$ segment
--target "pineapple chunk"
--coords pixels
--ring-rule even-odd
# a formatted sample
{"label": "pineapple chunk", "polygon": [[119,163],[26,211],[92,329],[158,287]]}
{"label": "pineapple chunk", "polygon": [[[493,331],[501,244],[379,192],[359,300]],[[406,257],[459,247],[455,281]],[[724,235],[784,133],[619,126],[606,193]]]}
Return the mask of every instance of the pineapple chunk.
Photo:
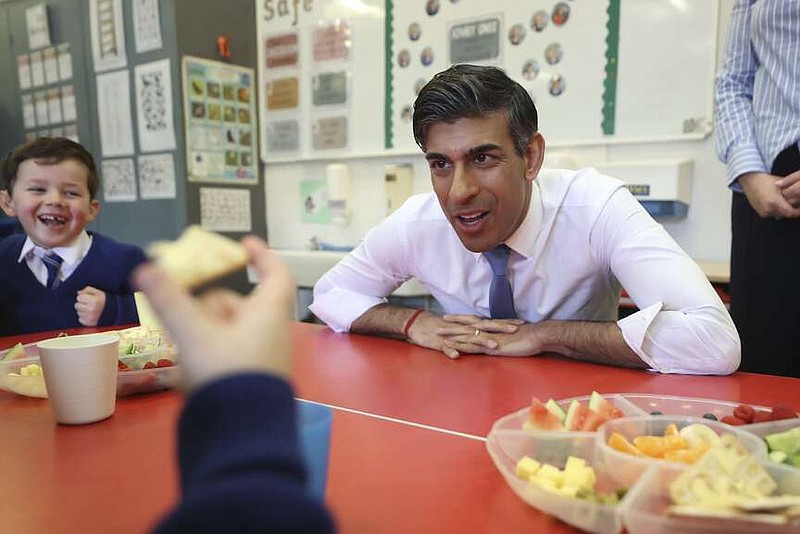
{"label": "pineapple chunk", "polygon": [[537,473],[541,466],[541,464],[535,460],[527,456],[523,456],[516,464],[516,476],[525,480],[528,480]]}
{"label": "pineapple chunk", "polygon": [[564,478],[564,473],[559,469],[549,464],[543,464],[539,469],[535,476],[536,479],[547,479],[551,480],[558,486],[562,485]]}

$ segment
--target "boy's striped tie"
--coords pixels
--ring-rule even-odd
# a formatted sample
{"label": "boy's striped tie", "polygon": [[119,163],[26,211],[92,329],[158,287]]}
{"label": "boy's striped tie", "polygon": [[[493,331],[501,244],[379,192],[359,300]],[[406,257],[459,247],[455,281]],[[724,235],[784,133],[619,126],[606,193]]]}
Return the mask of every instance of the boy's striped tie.
{"label": "boy's striped tie", "polygon": [[56,288],[60,284],[60,280],[58,274],[60,267],[64,260],[58,254],[52,253],[48,253],[41,257],[47,270],[47,287],[52,290]]}

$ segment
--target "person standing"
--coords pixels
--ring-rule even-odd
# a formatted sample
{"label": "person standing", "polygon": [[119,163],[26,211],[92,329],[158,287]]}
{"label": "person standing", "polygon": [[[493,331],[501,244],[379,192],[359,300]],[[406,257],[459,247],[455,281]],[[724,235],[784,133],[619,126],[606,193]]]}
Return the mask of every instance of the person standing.
{"label": "person standing", "polygon": [[733,7],[725,59],[716,79],[715,105],[716,141],[719,158],[726,166],[727,185],[732,190],[731,313],[740,334],[742,345],[741,370],[800,377],[800,246],[800,74],[800,0],[737,0]]}

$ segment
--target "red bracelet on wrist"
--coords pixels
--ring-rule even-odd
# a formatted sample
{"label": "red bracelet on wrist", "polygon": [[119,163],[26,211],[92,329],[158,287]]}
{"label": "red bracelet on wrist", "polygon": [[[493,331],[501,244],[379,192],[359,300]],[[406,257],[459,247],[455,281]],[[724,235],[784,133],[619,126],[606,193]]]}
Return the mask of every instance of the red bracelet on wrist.
{"label": "red bracelet on wrist", "polygon": [[403,329],[403,333],[406,338],[409,338],[409,330],[410,328],[419,316],[419,315],[423,313],[424,309],[418,309],[412,314],[406,322]]}

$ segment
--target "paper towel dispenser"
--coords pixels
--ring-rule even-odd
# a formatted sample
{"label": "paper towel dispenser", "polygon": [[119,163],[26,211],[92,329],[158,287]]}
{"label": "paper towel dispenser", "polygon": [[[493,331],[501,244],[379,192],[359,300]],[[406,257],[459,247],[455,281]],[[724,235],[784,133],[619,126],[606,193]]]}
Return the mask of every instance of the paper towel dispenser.
{"label": "paper towel dispenser", "polygon": [[595,165],[599,172],[622,180],[631,192],[654,218],[681,218],[686,217],[691,198],[692,187],[693,162],[689,160],[669,161],[660,160],[658,161],[608,162]]}

